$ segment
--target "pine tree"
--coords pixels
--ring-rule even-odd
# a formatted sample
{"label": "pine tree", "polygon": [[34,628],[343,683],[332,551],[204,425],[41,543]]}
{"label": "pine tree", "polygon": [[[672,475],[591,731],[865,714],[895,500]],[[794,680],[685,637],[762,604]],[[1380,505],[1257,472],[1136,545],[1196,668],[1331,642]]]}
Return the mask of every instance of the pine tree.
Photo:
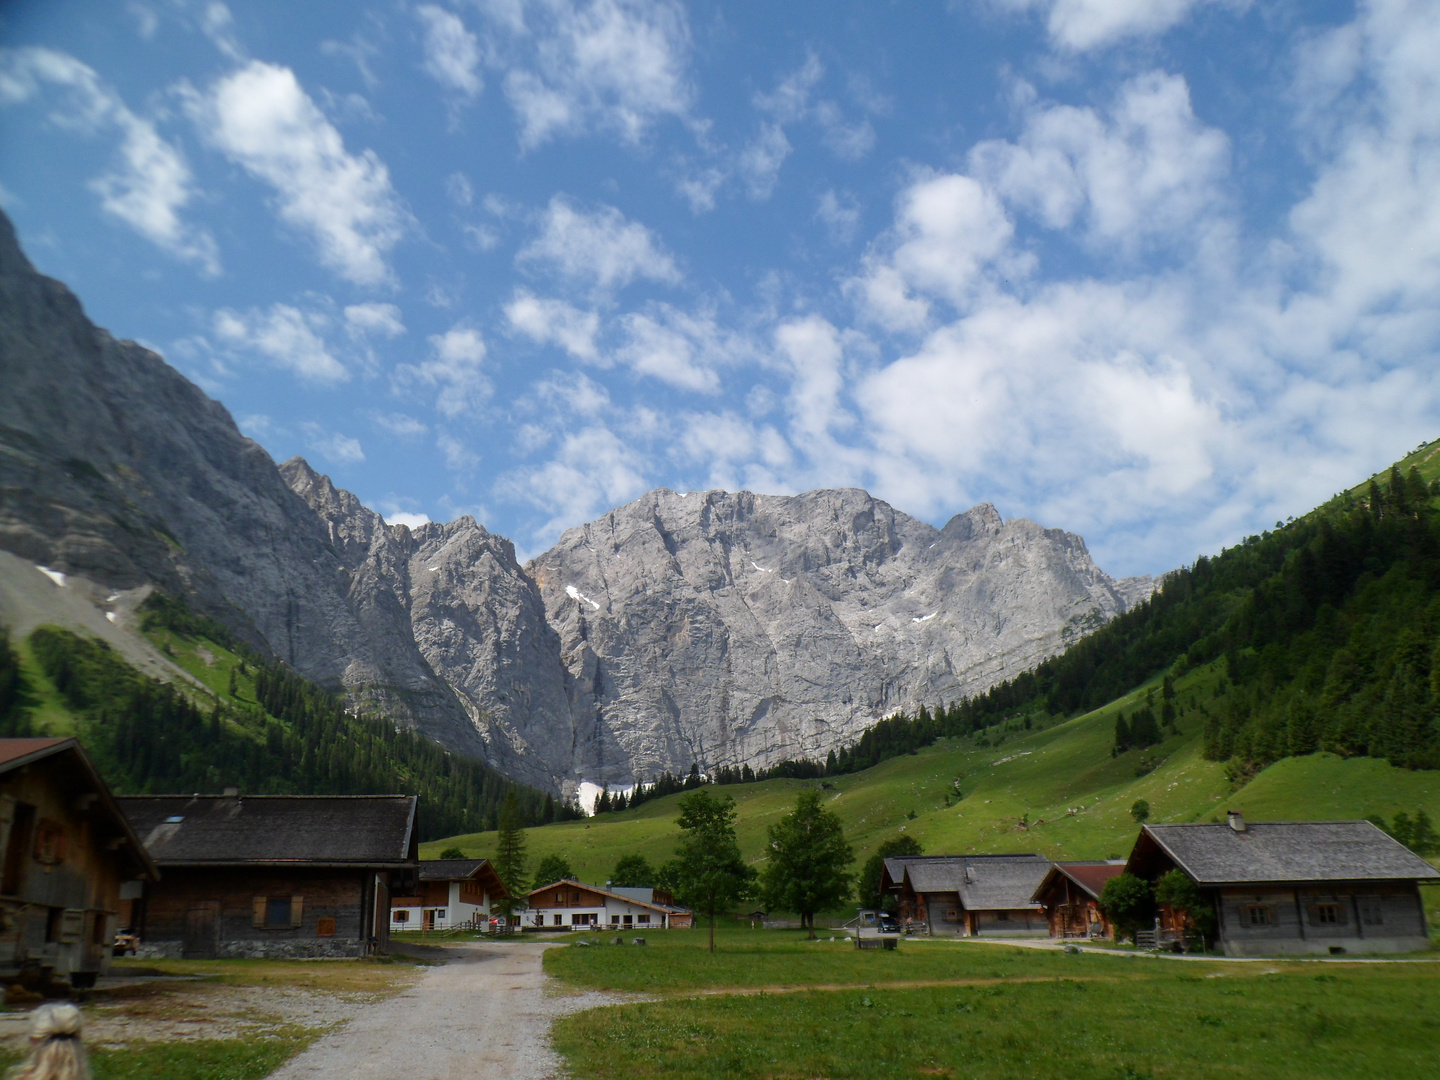
{"label": "pine tree", "polygon": [[526,850],[527,845],[519,802],[513,787],[507,791],[499,816],[494,867],[510,896],[498,903],[502,913],[508,917],[522,903],[526,885],[525,873],[527,861]]}
{"label": "pine tree", "polygon": [[1118,754],[1127,751],[1131,745],[1131,731],[1123,712],[1118,712],[1116,718],[1114,740],[1114,752]]}

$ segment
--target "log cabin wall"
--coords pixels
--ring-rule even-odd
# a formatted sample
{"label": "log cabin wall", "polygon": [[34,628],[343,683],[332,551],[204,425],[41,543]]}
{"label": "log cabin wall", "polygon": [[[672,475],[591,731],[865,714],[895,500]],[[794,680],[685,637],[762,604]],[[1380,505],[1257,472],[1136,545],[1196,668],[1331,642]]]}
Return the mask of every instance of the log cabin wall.
{"label": "log cabin wall", "polygon": [[378,910],[388,913],[389,899],[383,875],[356,869],[198,868],[168,867],[146,900],[139,955],[172,958],[242,957],[349,957],[365,955],[372,935],[381,949],[388,938],[388,918],[374,920],[376,891],[381,893]]}
{"label": "log cabin wall", "polygon": [[72,739],[19,739],[0,741],[0,755],[8,755],[0,780],[0,979],[37,983],[53,977],[87,987],[109,967],[123,881],[154,871],[145,864],[138,845],[103,784]]}

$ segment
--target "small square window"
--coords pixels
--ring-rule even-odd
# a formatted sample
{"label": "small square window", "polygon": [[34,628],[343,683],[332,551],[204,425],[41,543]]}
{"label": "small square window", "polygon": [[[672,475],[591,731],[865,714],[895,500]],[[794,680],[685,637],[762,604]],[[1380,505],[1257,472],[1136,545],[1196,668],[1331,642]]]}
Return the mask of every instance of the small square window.
{"label": "small square window", "polygon": [[402,923],[408,922],[410,914],[409,910],[397,910],[392,912],[392,921]]}
{"label": "small square window", "polygon": [[648,924],[650,921],[650,914],[640,914],[638,917],[638,921],[643,924]]}
{"label": "small square window", "polygon": [[618,925],[621,917],[617,914],[612,914],[610,920],[612,925]]}
{"label": "small square window", "polygon": [[437,909],[435,912],[435,918],[438,920],[444,920],[447,916],[446,909]]}
{"label": "small square window", "polygon": [[633,921],[632,915],[626,914],[623,918],[623,923],[627,926],[632,925]]}
{"label": "small square window", "polygon": [[1010,917],[1010,913],[1007,911],[1000,911],[997,915],[997,920],[1002,921],[1009,921]]}
{"label": "small square window", "polygon": [[1247,908],[1247,918],[1249,926],[1269,926],[1273,924],[1271,910],[1268,905],[1252,905]]}
{"label": "small square window", "polygon": [[552,917],[552,925],[557,926],[562,925],[562,914],[554,914]]}

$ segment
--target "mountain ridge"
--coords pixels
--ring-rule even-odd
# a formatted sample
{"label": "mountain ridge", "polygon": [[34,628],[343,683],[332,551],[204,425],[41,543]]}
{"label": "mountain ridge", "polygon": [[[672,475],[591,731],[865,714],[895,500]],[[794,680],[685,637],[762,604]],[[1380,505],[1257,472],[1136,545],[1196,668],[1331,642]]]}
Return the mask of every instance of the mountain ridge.
{"label": "mountain ridge", "polygon": [[468,517],[416,527],[390,524],[300,457],[277,466],[261,446],[241,434],[227,410],[151,351],[93,326],[68,288],[35,272],[0,214],[0,547],[27,562],[79,577],[111,623],[123,623],[127,612],[106,597],[149,587],[176,595],[319,684],[527,781],[568,792],[581,780],[622,784],[664,770],[747,762],[758,766],[836,746],[890,710],[968,694],[1038,661],[1128,607],[1154,585],[1142,579],[1115,582],[1096,567],[1080,537],[977,506],[936,529],[857,489],[829,489],[793,496],[655,491],[565,533],[554,547],[521,566],[512,543]]}

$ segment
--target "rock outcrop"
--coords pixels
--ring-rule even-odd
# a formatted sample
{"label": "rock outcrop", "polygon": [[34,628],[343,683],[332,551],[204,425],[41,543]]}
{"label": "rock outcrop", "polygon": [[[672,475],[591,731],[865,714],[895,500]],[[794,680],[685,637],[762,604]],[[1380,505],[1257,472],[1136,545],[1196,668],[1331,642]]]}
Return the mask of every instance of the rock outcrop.
{"label": "rock outcrop", "polygon": [[412,529],[391,525],[297,457],[277,468],[263,449],[240,433],[227,412],[152,352],[93,327],[67,288],[34,272],[0,214],[0,547],[23,560],[0,560],[0,573],[37,564],[84,578],[100,591],[155,588],[179,595],[311,678],[529,782],[569,790],[579,781],[623,783],[659,772],[823,754],[895,709],[956,699],[1026,669],[1150,593],[1149,580],[1113,581],[1095,566],[1080,537],[976,507],[937,530],[853,488],[793,496],[657,491],[565,534],[554,548],[522,568],[511,543],[467,517]]}

